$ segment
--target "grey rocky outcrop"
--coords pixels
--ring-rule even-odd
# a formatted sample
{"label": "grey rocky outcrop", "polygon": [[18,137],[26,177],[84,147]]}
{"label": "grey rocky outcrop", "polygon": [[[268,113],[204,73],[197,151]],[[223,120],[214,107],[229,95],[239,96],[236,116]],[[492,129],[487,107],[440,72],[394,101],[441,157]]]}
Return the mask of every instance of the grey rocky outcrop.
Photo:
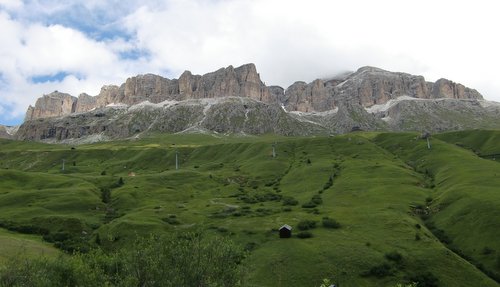
{"label": "grey rocky outcrop", "polygon": [[177,79],[172,80],[153,74],[140,75],[129,78],[120,86],[109,85],[103,87],[98,95],[94,97],[82,93],[77,99],[67,94],[55,92],[38,99],[34,107],[29,106],[26,116],[26,120],[65,115],[73,113],[85,112],[112,104],[134,105],[146,101],[153,103],[159,103],[168,100],[183,100],[226,97],[244,97],[270,104],[279,104],[284,106],[287,111],[315,112],[322,112],[334,109],[342,101],[357,102],[364,107],[385,103],[402,95],[425,99],[432,98],[483,99],[477,91],[445,79],[441,79],[434,83],[426,82],[422,76],[416,76],[404,73],[389,72],[378,68],[370,67],[363,67],[353,73],[345,74],[341,77],[328,80],[316,79],[310,83],[296,82],[286,89],[276,86],[267,87],[261,80],[254,64],[247,64],[236,68],[231,66],[203,75],[194,75],[187,70]]}
{"label": "grey rocky outcrop", "polygon": [[188,100],[166,105],[149,105],[126,107],[107,107],[96,109],[86,113],[77,113],[66,116],[45,118],[26,122],[20,127],[16,138],[23,140],[30,140],[55,142],[71,139],[83,139],[97,135],[101,138],[124,138],[148,132],[165,132],[169,133],[186,132],[193,130],[199,130],[223,133],[259,134],[272,133],[286,135],[304,135],[321,134],[326,132],[325,128],[317,124],[300,120],[290,116],[278,106],[268,104],[248,98],[234,97],[228,97],[217,100]]}
{"label": "grey rocky outcrop", "polygon": [[430,98],[430,93],[426,80],[421,76],[416,76],[404,73],[398,73],[390,72],[374,67],[363,67],[350,75],[342,82],[334,86],[334,97],[348,97],[359,102],[362,106],[367,107],[377,104],[383,104],[390,100],[404,95],[417,98]]}
{"label": "grey rocky outcrop", "polygon": [[153,74],[140,75],[129,78],[120,86],[110,85],[102,87],[100,93],[94,97],[84,94],[76,98],[69,95],[56,92],[46,95],[38,99],[34,107],[30,106],[26,114],[26,120],[50,117],[56,117],[73,113],[87,112],[94,109],[104,107],[111,104],[119,104],[132,105],[147,101],[154,103],[158,103],[168,100],[184,100],[223,97],[245,97],[268,103],[275,102],[268,87],[263,84],[254,64],[249,64],[235,68],[231,66],[203,75],[194,75],[186,71],[177,79],[172,80]]}
{"label": "grey rocky outcrop", "polygon": [[20,126],[10,126],[0,125],[0,138],[7,139],[14,139],[16,138],[16,134]]}
{"label": "grey rocky outcrop", "polygon": [[77,98],[65,93],[61,93],[57,91],[51,93],[38,98],[34,107],[29,106],[25,116],[25,120],[32,120],[40,118],[59,116],[70,114],[75,112],[76,108]]}
{"label": "grey rocky outcrop", "polygon": [[254,64],[248,64],[237,68],[230,66],[202,76],[198,75],[192,75],[190,71],[185,71],[180,77],[178,81],[179,93],[182,99],[196,99],[222,97],[246,97],[267,103],[271,100],[269,89],[262,82]]}
{"label": "grey rocky outcrop", "polygon": [[449,80],[441,78],[432,85],[431,96],[433,98],[440,98],[463,99],[483,99],[482,95],[478,91],[466,87],[461,84],[455,83]]}
{"label": "grey rocky outcrop", "polygon": [[485,101],[477,91],[445,79],[440,79],[434,83],[428,82],[421,76],[391,72],[372,67],[363,67],[352,73],[347,73],[332,79],[318,79],[311,82],[296,82],[286,89],[278,86],[266,86],[261,80],[254,64],[249,64],[235,68],[231,66],[203,75],[194,75],[187,70],[177,79],[168,79],[157,75],[147,74],[129,78],[120,86],[111,85],[103,87],[96,97],[81,93],[77,99],[67,94],[55,92],[38,99],[34,107],[28,107],[25,121],[16,134],[17,139],[53,141],[61,141],[99,136],[107,138],[121,138],[139,135],[148,132],[172,132],[203,131],[223,133],[302,135],[331,134],[349,132],[354,127],[366,130],[419,130],[424,127],[429,131],[482,127],[500,128],[500,105]]}
{"label": "grey rocky outcrop", "polygon": [[89,111],[96,107],[97,103],[97,98],[89,95],[85,93],[83,93],[78,96],[75,111],[77,113]]}

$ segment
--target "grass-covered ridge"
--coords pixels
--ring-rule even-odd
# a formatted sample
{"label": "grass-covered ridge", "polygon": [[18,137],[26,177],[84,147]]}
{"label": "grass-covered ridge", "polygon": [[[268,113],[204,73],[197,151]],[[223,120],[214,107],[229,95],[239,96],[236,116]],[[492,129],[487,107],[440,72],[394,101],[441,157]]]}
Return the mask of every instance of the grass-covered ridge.
{"label": "grass-covered ridge", "polygon": [[[206,135],[158,135],[134,141],[121,141],[78,146],[48,145],[0,140],[0,222],[5,229],[34,234],[66,251],[100,249],[111,250],[129,246],[138,235],[153,233],[165,234],[203,229],[209,234],[227,237],[249,252],[242,264],[245,272],[244,286],[313,286],[326,277],[343,286],[394,286],[397,282],[418,281],[441,286],[499,286],[493,279],[500,275],[500,192],[500,164],[476,155],[470,148],[488,153],[499,147],[493,139],[481,146],[481,140],[461,140],[468,148],[457,145],[456,135],[444,134],[431,137],[431,150],[416,133],[356,133],[341,136],[309,138],[263,137],[214,137]],[[498,138],[499,132],[468,131],[461,138]],[[284,224],[293,226],[293,238],[280,240],[277,229]],[[180,169],[175,169],[176,152]],[[274,143],[277,157],[271,156]]]}

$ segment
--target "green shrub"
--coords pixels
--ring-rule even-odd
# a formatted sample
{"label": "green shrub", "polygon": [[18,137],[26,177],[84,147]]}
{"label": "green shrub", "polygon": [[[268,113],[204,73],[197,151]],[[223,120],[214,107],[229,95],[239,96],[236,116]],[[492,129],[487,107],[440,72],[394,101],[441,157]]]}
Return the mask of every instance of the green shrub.
{"label": "green shrub", "polygon": [[224,238],[209,238],[200,232],[172,235],[167,237],[151,236],[147,238],[139,238],[131,247],[107,253],[97,249],[87,254],[77,254],[73,256],[62,256],[56,259],[16,257],[7,262],[0,271],[0,286],[52,286],[56,287],[71,286],[237,286],[241,279],[239,266],[243,257],[242,251],[236,248],[232,242]]}
{"label": "green shrub", "polygon": [[170,216],[171,217],[163,218],[162,220],[167,223],[171,225],[179,225],[181,223],[177,218]]}
{"label": "green shrub", "polygon": [[307,230],[312,229],[316,227],[316,222],[312,220],[302,220],[304,221],[300,221],[297,225],[297,228],[300,230]]}
{"label": "green shrub", "polygon": [[252,251],[257,247],[257,243],[253,242],[250,242],[246,244],[244,248],[244,250],[248,252]]}
{"label": "green shrub", "polygon": [[393,261],[399,264],[400,263],[402,262],[403,258],[403,257],[400,253],[396,251],[392,251],[392,252],[385,253],[385,258],[388,260]]}
{"label": "green shrub", "polygon": [[258,202],[256,198],[252,196],[246,195],[242,195],[237,198],[245,203],[249,204],[253,204]]}
{"label": "green shrub", "polygon": [[314,208],[318,205],[316,204],[314,204],[316,203],[309,201],[311,202],[309,202],[302,204],[302,208]]}
{"label": "green shrub", "polygon": [[321,195],[317,194],[315,195],[311,198],[311,202],[312,202],[317,205],[319,205],[323,203],[323,201],[321,197]]}
{"label": "green shrub", "polygon": [[382,278],[393,274],[392,273],[391,267],[390,265],[386,263],[382,263],[382,264],[371,267],[368,272],[366,272],[362,275],[369,276],[373,276],[378,278]]}
{"label": "green shrub", "polygon": [[428,222],[427,225],[427,226],[434,236],[438,238],[438,240],[445,244],[449,244],[453,241],[452,240],[451,238],[447,236],[443,230],[436,227],[432,222]]}
{"label": "green shrub", "polygon": [[340,223],[339,223],[334,219],[327,217],[325,217],[322,219],[322,223],[323,227],[327,228],[331,228],[336,229],[341,227]]}
{"label": "green shrub", "polygon": [[283,205],[287,205],[292,206],[298,205],[298,201],[294,198],[290,196],[286,196],[282,198]]}
{"label": "green shrub", "polygon": [[491,254],[495,252],[496,251],[488,247],[484,247],[481,252],[482,255],[487,255]]}
{"label": "green shrub", "polygon": [[302,231],[298,233],[297,236],[298,238],[303,239],[309,238],[313,237],[312,233],[307,231]]}
{"label": "green shrub", "polygon": [[103,188],[99,189],[101,190],[101,198],[102,202],[107,204],[108,203],[111,201],[111,190],[108,188],[103,187]]}
{"label": "green shrub", "polygon": [[217,230],[218,232],[223,233],[227,233],[228,231],[228,229],[224,227],[218,227]]}
{"label": "green shrub", "polygon": [[416,282],[418,287],[438,287],[438,278],[430,272],[424,272],[426,273],[422,273],[416,274],[414,275],[409,278],[411,282]]}
{"label": "green shrub", "polygon": [[329,178],[329,181],[328,179],[327,183],[324,184],[323,189],[324,190],[325,190],[329,188],[333,185],[333,176],[332,174]]}

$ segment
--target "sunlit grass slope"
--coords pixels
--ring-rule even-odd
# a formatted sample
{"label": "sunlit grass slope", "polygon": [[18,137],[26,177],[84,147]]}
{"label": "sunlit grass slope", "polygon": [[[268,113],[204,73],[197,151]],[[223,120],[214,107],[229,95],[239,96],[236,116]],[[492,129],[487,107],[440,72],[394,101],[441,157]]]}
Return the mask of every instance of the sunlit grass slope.
{"label": "sunlit grass slope", "polygon": [[[390,286],[424,276],[444,286],[499,286],[485,272],[497,272],[500,199],[500,172],[498,163],[480,158],[467,149],[433,138],[431,151],[415,134],[354,133],[342,136],[310,138],[258,137],[216,137],[205,135],[157,135],[144,139],[77,146],[49,145],[0,141],[0,220],[4,227],[19,231],[33,231],[57,246],[113,249],[128,246],[137,235],[199,229],[227,236],[248,250],[248,256],[243,262],[245,286],[317,286],[323,278],[331,278],[342,286]],[[279,239],[277,229],[284,224],[292,225],[293,236],[289,239]],[[299,230],[299,223],[306,220],[316,221],[316,227],[306,231]],[[321,224],[326,217],[337,221],[341,228],[327,228]],[[442,233],[435,237],[436,227],[452,239],[450,243],[442,243]],[[423,219],[420,213],[428,204],[432,212]],[[175,168],[176,153],[180,169]],[[277,157],[272,157],[274,144]],[[483,271],[476,268],[483,263]]]}

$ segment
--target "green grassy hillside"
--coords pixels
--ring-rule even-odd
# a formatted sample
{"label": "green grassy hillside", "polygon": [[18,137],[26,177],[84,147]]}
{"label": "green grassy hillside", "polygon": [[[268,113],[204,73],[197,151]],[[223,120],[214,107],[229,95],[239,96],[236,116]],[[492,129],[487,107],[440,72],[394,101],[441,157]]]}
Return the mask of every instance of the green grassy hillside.
{"label": "green grassy hillside", "polygon": [[[468,149],[455,144],[457,136],[450,134],[437,135],[431,139],[432,149],[414,133],[395,134],[358,133],[332,137],[305,138],[263,137],[216,137],[205,135],[156,135],[145,139],[76,146],[50,145],[0,140],[0,225],[16,232],[32,233],[66,251],[86,251],[92,248],[114,249],[129,246],[137,235],[201,229],[229,238],[249,252],[243,263],[245,273],[244,286],[318,286],[323,278],[330,278],[341,286],[394,286],[397,282],[421,281],[423,286],[495,286],[500,275],[500,175],[500,166],[493,161],[479,157]],[[494,140],[479,146],[482,140],[463,141],[486,154],[498,147]],[[277,229],[285,223],[293,227],[293,238],[280,240]],[[463,138],[484,138],[483,131],[469,131]],[[498,138],[499,132],[488,132],[487,138]],[[272,158],[272,146],[275,142],[277,157]],[[180,169],[175,169],[176,152]],[[316,226],[307,230],[307,221]]]}
{"label": "green grassy hillside", "polygon": [[59,250],[51,246],[47,243],[41,241],[37,236],[22,234],[17,233],[0,229],[0,264],[2,264],[6,261],[13,257],[16,257],[21,255],[36,258],[40,256],[47,256],[52,257],[60,255],[62,253]]}
{"label": "green grassy hillside", "polygon": [[459,146],[471,150],[480,156],[486,158],[490,159],[494,159],[500,162],[500,132],[496,131],[488,130],[476,130],[472,131],[466,131],[450,132],[437,135],[435,136],[439,139]]}

